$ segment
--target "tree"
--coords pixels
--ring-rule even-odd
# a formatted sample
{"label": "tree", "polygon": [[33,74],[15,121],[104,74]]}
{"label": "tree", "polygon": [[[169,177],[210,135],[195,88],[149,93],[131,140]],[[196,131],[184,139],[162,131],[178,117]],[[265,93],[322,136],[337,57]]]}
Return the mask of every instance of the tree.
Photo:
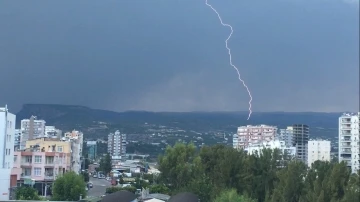
{"label": "tree", "polygon": [[32,187],[28,186],[22,186],[18,188],[17,187],[15,194],[16,200],[40,200],[40,198],[38,194],[38,191]]}
{"label": "tree", "polygon": [[230,189],[232,190],[226,190],[222,192],[221,193],[218,197],[215,198],[214,202],[256,202],[256,201],[250,198],[238,194],[235,189]]}
{"label": "tree", "polygon": [[124,187],[110,187],[106,188],[106,193],[110,194],[111,193],[117,192],[123,190],[129,191],[130,192],[134,193],[138,190],[135,187],[131,186],[128,186]]}
{"label": "tree", "polygon": [[165,154],[159,157],[159,169],[161,173],[158,179],[158,184],[168,188],[170,193],[173,194],[180,192],[191,192],[197,195],[201,201],[211,201],[215,199],[218,201],[236,201],[240,200],[246,201],[254,199],[259,202],[336,202],[359,201],[360,188],[359,175],[351,175],[345,163],[316,161],[312,164],[310,168],[302,162],[295,159],[289,158],[279,150],[264,149],[261,152],[250,155],[241,150],[239,151],[222,145],[206,146],[201,148],[199,153],[193,144],[176,143],[173,147],[167,147]]}
{"label": "tree", "polygon": [[88,172],[83,172],[81,173],[83,178],[85,182],[89,182],[89,179],[90,177]]}
{"label": "tree", "polygon": [[159,157],[159,169],[161,173],[160,176],[165,185],[170,185],[174,190],[186,187],[187,186],[190,178],[191,180],[194,176],[192,171],[194,166],[193,161],[196,155],[196,147],[191,143],[186,145],[182,143],[176,143],[173,147],[167,146],[166,150],[164,155]]}
{"label": "tree", "polygon": [[279,180],[275,185],[272,196],[270,197],[270,201],[275,202],[298,202],[301,196],[304,187],[303,178],[305,177],[306,173],[306,165],[302,162],[298,161],[294,161],[290,163],[289,163],[287,167],[279,171],[278,172],[277,176]]}
{"label": "tree", "polygon": [[86,184],[82,176],[77,174],[74,172],[67,172],[62,176],[57,178],[54,182],[52,190],[53,198],[51,199],[58,201],[75,201],[79,200],[80,196],[81,195],[84,199],[86,196]]}
{"label": "tree", "polygon": [[351,175],[347,186],[346,186],[344,198],[343,198],[342,202],[355,201],[360,201],[360,169],[356,175],[355,173]]}
{"label": "tree", "polygon": [[170,194],[170,189],[164,185],[158,184],[154,184],[156,185],[151,185],[149,188],[149,192],[152,193]]}
{"label": "tree", "polygon": [[112,168],[112,166],[111,157],[109,153],[107,153],[105,157],[103,157],[100,161],[100,170],[104,172],[105,174],[106,175],[107,175],[111,172]]}

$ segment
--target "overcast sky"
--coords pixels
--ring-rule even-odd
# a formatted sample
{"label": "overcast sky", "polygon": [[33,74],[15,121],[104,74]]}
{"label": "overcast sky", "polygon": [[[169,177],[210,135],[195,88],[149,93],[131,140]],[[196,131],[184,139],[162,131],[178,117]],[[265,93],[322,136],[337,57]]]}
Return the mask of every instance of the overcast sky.
{"label": "overcast sky", "polygon": [[[33,0],[29,1],[11,0],[0,0],[0,64],[1,86],[0,105],[7,104],[15,112],[25,103],[71,104],[118,111],[131,110],[174,111],[247,111],[249,96],[237,78],[236,72],[229,64],[224,42],[230,31],[227,27],[222,27],[213,11],[204,4],[205,0],[59,0]],[[224,22],[233,25],[234,33],[229,43],[233,54],[233,63],[237,66],[253,94],[253,111],[359,111],[359,5],[357,0],[208,0],[222,15]]]}

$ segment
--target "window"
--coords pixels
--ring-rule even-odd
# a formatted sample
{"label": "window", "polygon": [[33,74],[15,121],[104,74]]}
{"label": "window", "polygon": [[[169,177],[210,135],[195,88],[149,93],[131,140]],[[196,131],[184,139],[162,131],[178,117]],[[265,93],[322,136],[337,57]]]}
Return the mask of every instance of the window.
{"label": "window", "polygon": [[62,146],[58,146],[57,149],[58,152],[63,152],[63,147]]}
{"label": "window", "polygon": [[32,163],[32,156],[25,156],[25,162],[28,163]]}
{"label": "window", "polygon": [[41,163],[42,161],[42,156],[35,156],[35,163]]}
{"label": "window", "polygon": [[14,162],[18,161],[17,160],[17,155],[14,155]]}
{"label": "window", "polygon": [[23,169],[23,175],[26,176],[31,176],[31,168],[27,168]]}
{"label": "window", "polygon": [[34,168],[34,175],[37,176],[41,176],[41,168]]}

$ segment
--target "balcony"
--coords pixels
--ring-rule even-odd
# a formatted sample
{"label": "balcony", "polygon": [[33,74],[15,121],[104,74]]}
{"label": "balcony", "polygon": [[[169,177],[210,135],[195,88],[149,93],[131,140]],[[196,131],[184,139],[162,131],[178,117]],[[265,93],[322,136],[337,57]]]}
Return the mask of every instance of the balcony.
{"label": "balcony", "polygon": [[351,149],[341,149],[341,153],[346,154],[351,154],[351,152],[352,154]]}
{"label": "balcony", "polygon": [[351,138],[341,138],[341,142],[351,142]]}
{"label": "balcony", "polygon": [[55,179],[54,175],[50,176],[52,175],[45,175],[44,178],[46,180],[54,180]]}
{"label": "balcony", "polygon": [[341,146],[340,144],[341,148],[351,148],[351,144],[349,143],[345,144],[341,144]]}

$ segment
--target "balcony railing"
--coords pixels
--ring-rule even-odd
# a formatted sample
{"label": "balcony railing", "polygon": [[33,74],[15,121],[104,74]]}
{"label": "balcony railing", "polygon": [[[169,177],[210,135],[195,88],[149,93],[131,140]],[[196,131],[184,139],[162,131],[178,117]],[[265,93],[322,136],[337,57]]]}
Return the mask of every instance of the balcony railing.
{"label": "balcony railing", "polygon": [[54,180],[54,175],[45,175],[44,179],[47,180]]}
{"label": "balcony railing", "polygon": [[46,161],[45,164],[47,166],[54,166],[54,161]]}
{"label": "balcony railing", "polygon": [[342,152],[340,153],[351,153],[351,149],[344,149],[340,151]]}

